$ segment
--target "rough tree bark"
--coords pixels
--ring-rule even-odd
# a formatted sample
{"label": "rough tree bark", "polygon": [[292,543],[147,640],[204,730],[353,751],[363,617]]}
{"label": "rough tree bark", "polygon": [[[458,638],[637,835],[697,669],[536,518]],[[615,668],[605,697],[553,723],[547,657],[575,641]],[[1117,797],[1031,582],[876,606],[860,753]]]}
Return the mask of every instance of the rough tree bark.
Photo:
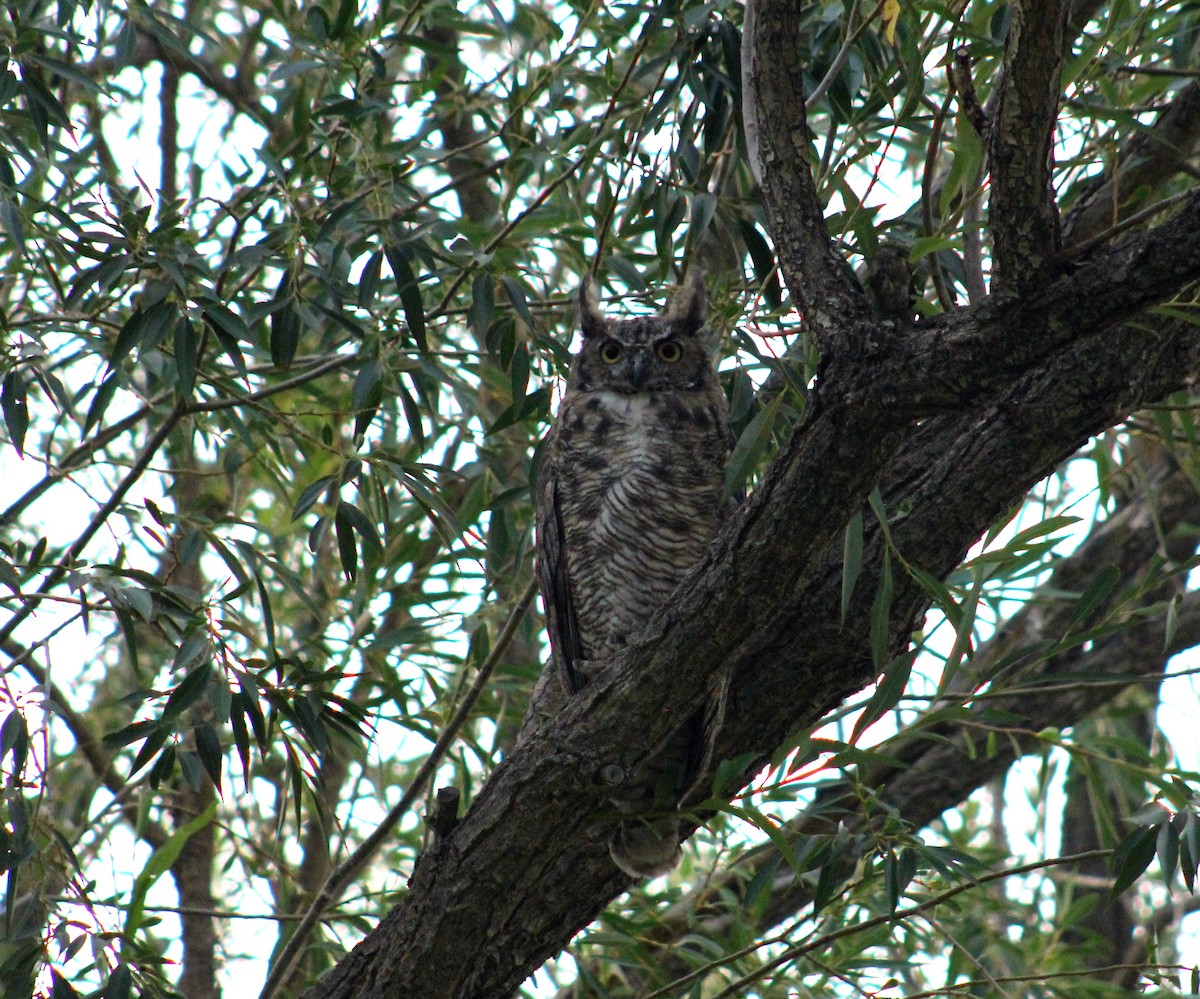
{"label": "rough tree bark", "polygon": [[[679,719],[690,718],[713,672],[730,671],[733,693],[717,756],[748,761],[730,795],[754,775],[753,763],[875,677],[866,622],[874,588],[868,572],[860,579],[846,624],[840,622],[842,532],[871,490],[881,486],[887,507],[912,511],[892,526],[893,543],[913,562],[938,577],[950,571],[984,529],[1085,440],[1142,405],[1193,383],[1200,373],[1200,336],[1194,326],[1157,320],[1148,328],[1122,325],[1200,279],[1200,195],[1186,200],[1169,222],[1081,258],[1069,273],[1013,270],[1021,295],[916,324],[910,331],[875,323],[827,237],[807,160],[808,137],[790,33],[789,3],[758,2],[754,29],[743,43],[750,48],[764,195],[784,276],[823,353],[818,383],[805,416],[757,490],[645,639],[572,702],[555,724],[499,766],[457,828],[417,863],[407,896],[339,966],[306,994],[310,997],[493,997],[507,994],[629,885],[606,856],[612,822],[599,772],[613,763],[625,771],[666,742]],[[906,656],[911,630],[928,608],[928,596],[912,580],[899,579],[893,599],[888,648],[890,657]],[[1011,57],[1003,86],[1024,92],[1035,75],[1055,73],[1058,48],[1041,46],[1045,59]],[[888,787],[900,800],[923,801],[931,774],[915,768],[895,775]],[[995,229],[1026,223],[1012,209],[992,219],[995,245],[1023,246],[1030,236]],[[1054,235],[1042,225],[1035,234],[1038,261],[1052,253]],[[1037,173],[1046,136],[1030,138],[1027,167]],[[868,525],[867,551],[880,552],[879,525]],[[1039,129],[1052,128],[1053,114],[1038,115]]]}

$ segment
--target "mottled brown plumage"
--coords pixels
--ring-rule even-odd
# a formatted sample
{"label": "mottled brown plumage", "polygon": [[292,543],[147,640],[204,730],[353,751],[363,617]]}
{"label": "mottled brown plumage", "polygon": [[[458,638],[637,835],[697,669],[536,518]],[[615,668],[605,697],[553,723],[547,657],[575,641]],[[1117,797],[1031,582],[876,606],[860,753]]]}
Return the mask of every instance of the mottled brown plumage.
{"label": "mottled brown plumage", "polygon": [[[732,443],[726,404],[703,331],[706,303],[703,283],[693,275],[662,315],[613,321],[602,314],[590,278],[580,290],[583,344],[573,364],[558,418],[545,446],[537,503],[538,570],[551,640],[553,668],[565,696],[577,692],[604,663],[631,643],[701,558],[716,533],[725,469]],[[705,718],[694,719],[671,744],[614,792],[614,806],[627,815],[610,846],[617,865],[635,876],[652,876],[669,870],[679,860],[677,807],[692,778],[704,765],[704,736],[723,700],[723,691],[715,689]]]}

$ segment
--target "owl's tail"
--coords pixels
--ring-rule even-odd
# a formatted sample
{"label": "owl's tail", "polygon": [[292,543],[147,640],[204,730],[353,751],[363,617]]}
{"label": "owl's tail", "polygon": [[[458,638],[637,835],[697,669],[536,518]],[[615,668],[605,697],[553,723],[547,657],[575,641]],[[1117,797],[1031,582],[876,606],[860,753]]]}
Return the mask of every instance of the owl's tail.
{"label": "owl's tail", "polygon": [[680,821],[678,814],[652,819],[640,819],[632,818],[623,820],[610,842],[609,847],[612,859],[620,869],[636,878],[650,878],[668,873],[677,865],[681,857],[679,838]]}

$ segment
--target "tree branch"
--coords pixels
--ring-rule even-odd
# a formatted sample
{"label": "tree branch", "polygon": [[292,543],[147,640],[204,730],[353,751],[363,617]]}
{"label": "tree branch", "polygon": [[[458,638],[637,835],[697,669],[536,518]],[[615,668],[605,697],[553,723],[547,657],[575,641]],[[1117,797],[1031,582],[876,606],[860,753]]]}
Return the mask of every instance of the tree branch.
{"label": "tree branch", "polygon": [[332,905],[336,903],[356,875],[361,872],[398,823],[422,794],[471,712],[478,698],[485,688],[496,665],[500,663],[534,595],[537,581],[531,579],[511,610],[479,672],[400,800],[361,844],[331,872],[326,882],[275,961],[261,991],[259,999],[269,999],[286,979],[313,929]]}
{"label": "tree branch", "polygon": [[1023,0],[1013,4],[1005,51],[1000,95],[991,124],[989,151],[992,168],[990,223],[993,240],[993,294],[1005,296],[1024,292],[1040,274],[1044,260],[1059,248],[1058,210],[1052,185],[1053,143],[1061,86],[1064,31],[1070,5],[1064,0]]}
{"label": "tree branch", "polygon": [[[843,528],[877,482],[890,482],[889,497],[913,497],[910,515],[892,526],[899,551],[922,554],[922,567],[944,576],[988,526],[1089,435],[1115,423],[1133,408],[1189,383],[1200,369],[1196,331],[1183,322],[1135,332],[1119,323],[1179,290],[1200,273],[1199,200],[1194,198],[1170,224],[1130,239],[1023,301],[986,306],[918,327],[911,336],[855,344],[859,352],[829,351],[812,405],[754,494],[645,635],[568,704],[560,716],[498,767],[454,832],[418,861],[405,899],[309,996],[489,997],[508,993],[629,883],[608,859],[606,845],[614,820],[601,771],[630,771],[672,737],[679,719],[691,717],[715,672],[728,669],[734,680],[727,724],[719,736],[716,758],[742,759],[769,752],[875,677],[868,635],[870,581],[861,578],[846,625],[840,627]],[[780,4],[757,5],[751,66],[765,168],[782,176],[767,196],[788,282],[806,305],[824,346],[849,342],[866,312],[860,293],[828,242],[807,163],[808,138],[788,48],[791,22]],[[928,608],[929,596],[914,584],[896,586],[887,657],[905,654],[913,624]],[[912,421],[938,405],[953,410],[912,430]]]}
{"label": "tree branch", "polygon": [[748,121],[754,125],[755,141],[751,156],[759,166],[764,199],[781,268],[791,294],[824,356],[856,323],[869,320],[868,306],[846,263],[835,250],[829,237],[810,164],[812,143],[804,104],[799,26],[794,5],[784,0],[749,0],[742,48],[744,98]]}
{"label": "tree branch", "polygon": [[[626,772],[671,737],[676,718],[689,718],[713,673],[726,668],[735,678],[727,723],[715,753],[726,760],[770,752],[789,735],[810,725],[875,675],[862,600],[870,603],[871,584],[862,578],[846,625],[840,629],[842,532],[868,490],[891,467],[892,494],[912,497],[912,513],[892,527],[900,551],[924,553],[923,567],[940,575],[950,570],[987,526],[1087,437],[1148,400],[1187,383],[1200,368],[1194,330],[1183,322],[1150,331],[1096,330],[1046,359],[984,409],[927,421],[912,437],[885,408],[826,400],[816,403],[755,494],[644,639],[570,702],[559,718],[497,769],[453,834],[418,862],[407,897],[336,970],[307,994],[311,997],[411,994],[466,997],[506,994],[629,884],[606,858],[613,817],[599,771],[614,763]],[[896,584],[889,655],[901,654],[929,599],[918,586]]]}
{"label": "tree branch", "polygon": [[873,346],[868,361],[879,379],[889,381],[898,400],[902,396],[926,412],[939,408],[958,408],[1041,363],[1054,352],[1094,330],[1118,325],[1156,303],[1165,302],[1200,277],[1200,193],[1199,189],[1188,196],[1175,217],[1157,228],[1132,234],[1116,246],[1091,255],[1073,271],[1015,301],[989,300],[976,309],[937,317],[915,329],[910,342],[897,350],[894,342]]}
{"label": "tree branch", "polygon": [[1082,242],[1120,221],[1178,172],[1194,149],[1200,136],[1200,83],[1191,80],[1179,90],[1170,104],[1152,125],[1138,132],[1125,146],[1111,176],[1089,179],[1084,191],[1078,194],[1063,223],[1064,247]]}
{"label": "tree branch", "polygon": [[[1116,695],[1138,676],[1153,674],[1166,659],[1161,640],[1162,617],[1148,618],[1133,642],[1115,637],[1086,654],[1077,645],[1045,658],[1067,634],[1078,605],[1069,595],[1078,594],[1107,566],[1114,565],[1126,584],[1136,580],[1160,550],[1162,538],[1183,525],[1200,521],[1200,499],[1182,470],[1152,480],[1142,495],[1096,527],[1077,550],[1062,561],[1042,589],[1065,597],[1024,607],[975,652],[967,685],[959,685],[955,703],[970,698],[970,691],[995,680],[1000,667],[1007,665],[1003,691],[994,690],[971,707],[977,719],[983,711],[1006,710],[1029,719],[1024,726],[1031,734],[1049,725],[1062,729]],[[935,724],[920,719],[878,748],[881,754],[905,762],[906,766],[863,768],[856,775],[822,791],[816,802],[782,831],[789,841],[835,829],[841,821],[852,834],[869,822],[863,801],[887,801],[898,818],[916,830],[1003,770],[1015,756],[1016,744],[1002,739],[996,749],[1005,759],[960,755],[985,733],[965,722]],[[710,945],[689,946],[688,938],[729,943],[731,932],[761,934],[812,902],[813,883],[797,877],[772,844],[764,844],[665,911],[645,943],[641,967],[646,977],[631,984],[660,983],[685,975],[696,962],[711,960]],[[908,799],[891,788],[910,768],[926,774],[953,773],[957,780]],[[1200,642],[1200,594],[1192,594],[1177,609],[1182,627],[1176,634],[1178,650]],[[775,871],[766,905],[750,914],[744,905],[746,885],[760,882],[766,871]],[[1065,705],[1061,698],[1063,681],[1072,697],[1080,675],[1089,678],[1086,700]],[[1115,595],[1077,627],[1088,628],[1109,614]],[[846,864],[851,867],[862,853],[850,850]],[[955,760],[946,760],[945,744],[954,745]],[[1133,649],[1139,657],[1123,665],[1121,659]],[[557,995],[563,999],[575,994],[570,986]],[[926,714],[942,712],[950,699]]]}

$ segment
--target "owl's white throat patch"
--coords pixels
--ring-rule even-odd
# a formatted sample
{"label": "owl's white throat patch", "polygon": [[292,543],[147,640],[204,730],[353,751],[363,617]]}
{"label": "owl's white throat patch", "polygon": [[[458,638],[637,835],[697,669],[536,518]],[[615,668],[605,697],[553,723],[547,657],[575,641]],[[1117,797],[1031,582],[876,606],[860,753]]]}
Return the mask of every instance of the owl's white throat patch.
{"label": "owl's white throat patch", "polygon": [[633,393],[622,393],[609,390],[600,390],[590,393],[591,398],[599,399],[602,403],[605,411],[620,419],[629,425],[639,425],[644,422],[652,402],[652,396],[647,392]]}

